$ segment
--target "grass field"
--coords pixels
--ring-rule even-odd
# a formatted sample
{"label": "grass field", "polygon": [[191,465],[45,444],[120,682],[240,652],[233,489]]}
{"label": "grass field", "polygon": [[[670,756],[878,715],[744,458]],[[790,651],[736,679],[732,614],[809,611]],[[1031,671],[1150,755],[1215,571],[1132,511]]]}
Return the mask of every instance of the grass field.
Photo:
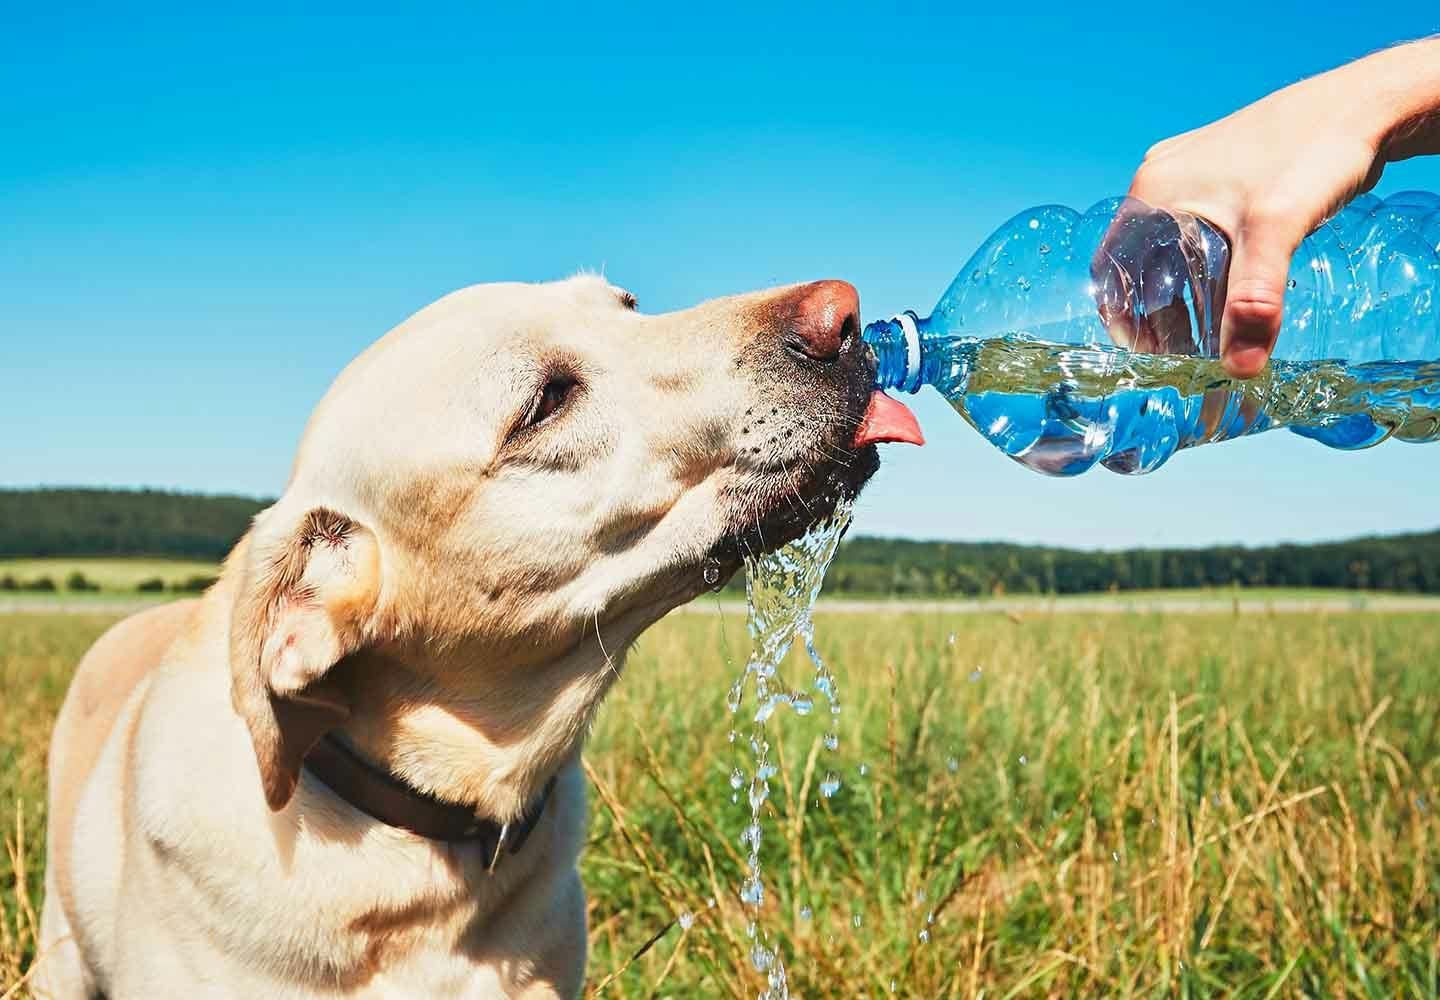
{"label": "grass field", "polygon": [[21,583],[48,576],[59,588],[64,588],[66,579],[74,572],[80,572],[90,581],[99,585],[102,591],[133,593],[142,581],[159,578],[168,586],[182,584],[194,577],[213,577],[218,575],[219,565],[214,562],[164,559],[116,558],[34,558],[30,559],[0,559],[0,578],[11,576]]}
{"label": "grass field", "polygon": [[[1440,682],[1440,631],[1433,616],[1400,614],[923,616],[877,613],[818,616],[817,640],[842,682],[841,750],[822,751],[819,717],[772,719],[785,770],[775,779],[763,850],[769,878],[763,922],[779,940],[794,994],[805,997],[1299,997],[1440,997]],[[737,891],[747,804],[732,804],[728,775],[738,759],[722,694],[746,647],[740,615],[685,615],[660,623],[636,648],[598,723],[586,755],[593,782],[589,847],[584,860],[592,936],[590,995],[619,998],[756,996],[763,982],[751,967]],[[0,862],[0,997],[31,959],[43,864],[43,766],[47,732],[75,660],[110,619],[84,615],[0,615],[0,824],[8,850]],[[833,799],[815,794],[820,775],[834,768],[845,782]]]}

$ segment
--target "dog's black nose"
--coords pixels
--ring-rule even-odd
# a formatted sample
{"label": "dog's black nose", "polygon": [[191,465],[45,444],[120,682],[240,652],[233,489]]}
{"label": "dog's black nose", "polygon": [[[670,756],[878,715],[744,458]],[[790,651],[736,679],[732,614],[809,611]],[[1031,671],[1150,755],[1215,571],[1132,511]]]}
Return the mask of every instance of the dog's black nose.
{"label": "dog's black nose", "polygon": [[824,279],[798,288],[788,297],[789,314],[784,327],[784,342],[786,347],[817,361],[830,362],[838,357],[844,344],[859,333],[859,305],[857,290],[848,282]]}

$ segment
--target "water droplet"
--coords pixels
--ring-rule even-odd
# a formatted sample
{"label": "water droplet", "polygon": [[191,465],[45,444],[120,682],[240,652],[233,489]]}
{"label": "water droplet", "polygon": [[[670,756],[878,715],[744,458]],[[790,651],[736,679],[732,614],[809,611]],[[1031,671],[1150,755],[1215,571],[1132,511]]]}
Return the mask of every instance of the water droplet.
{"label": "water droplet", "polygon": [[1036,218],[1031,218],[1028,223],[1029,228],[1032,230],[1037,230],[1040,226],[1040,221]]}
{"label": "water droplet", "polygon": [[921,929],[918,934],[918,938],[921,944],[927,944],[930,940],[930,932],[926,929]]}
{"label": "water droplet", "polygon": [[726,696],[726,704],[727,708],[732,714],[738,711],[742,696],[742,687],[740,681],[736,681],[729,689]]}
{"label": "water droplet", "polygon": [[1026,276],[1021,276],[1017,278],[1016,283],[1019,289],[1023,292],[1028,292],[1033,286]]}
{"label": "water droplet", "polygon": [[1052,248],[1047,244],[1042,242],[1038,247],[1039,254],[1046,254],[1050,253]]}
{"label": "water droplet", "polygon": [[978,683],[983,677],[983,668],[978,666],[969,674],[968,679],[970,683]]}
{"label": "water droplet", "polygon": [[1018,758],[1019,764],[1023,766],[1028,765],[1029,761],[1028,756],[1022,753]]}
{"label": "water droplet", "polygon": [[831,732],[824,735],[824,745],[827,750],[834,751],[837,749],[839,744],[838,737],[835,733]]}
{"label": "water droplet", "polygon": [[952,757],[947,758],[946,765],[948,771],[953,774],[958,772],[960,766],[958,759],[952,756]]}
{"label": "water droplet", "polygon": [[753,721],[757,724],[763,725],[770,718],[773,713],[777,703],[777,699],[771,698],[760,705],[755,714]]}
{"label": "water droplet", "polygon": [[757,943],[752,948],[750,954],[751,963],[758,972],[766,972],[770,968],[774,958],[773,953],[761,944]]}
{"label": "water droplet", "polygon": [[757,906],[763,901],[763,884],[757,876],[752,876],[743,882],[740,895],[742,902],[748,905]]}
{"label": "water droplet", "polygon": [[857,929],[861,927],[863,923],[863,917],[857,913],[852,916],[852,925]]}
{"label": "water droplet", "polygon": [[933,925],[935,922],[935,913],[931,910],[926,917],[926,925]]}
{"label": "water droplet", "polygon": [[689,910],[684,910],[678,916],[678,922],[682,930],[689,930],[693,924],[694,916]]}
{"label": "water droplet", "polygon": [[738,793],[731,795],[731,801],[733,805],[739,802]]}
{"label": "water droplet", "polygon": [[734,730],[730,730],[727,735],[727,742],[733,744],[737,738],[737,734]]}
{"label": "water droplet", "polygon": [[865,777],[868,773],[869,769],[868,764],[864,763],[861,763],[858,768],[858,772],[861,777]]}
{"label": "water droplet", "polygon": [[1121,860],[1118,852],[1112,851],[1112,860],[1117,863]]}
{"label": "water droplet", "polygon": [[758,852],[762,835],[762,830],[758,823],[753,822],[745,827],[740,838],[741,842],[751,848],[752,852]]}
{"label": "water droplet", "polygon": [[981,279],[981,271],[977,269],[972,272],[971,278],[972,282],[978,283]]}
{"label": "water droplet", "polygon": [[1298,283],[1296,279],[1290,278],[1287,283],[1287,287],[1290,289],[1296,288]]}
{"label": "water droplet", "polygon": [[807,904],[805,904],[800,907],[799,914],[800,919],[809,921],[812,917],[813,913],[811,907]]}
{"label": "water droplet", "polygon": [[821,793],[824,798],[829,799],[838,791],[841,786],[841,781],[833,772],[829,772],[826,776],[820,783],[819,788]]}
{"label": "water droplet", "polygon": [[721,576],[721,569],[718,560],[711,559],[706,561],[703,568],[703,579],[706,584],[713,587],[718,584]]}
{"label": "water droplet", "polygon": [[957,638],[956,634],[952,632],[948,636],[947,640],[947,644],[953,646],[956,642]]}
{"label": "water droplet", "polygon": [[797,693],[791,697],[791,705],[796,714],[802,716],[808,716],[813,708],[813,700],[807,696]]}
{"label": "water droplet", "polygon": [[752,811],[757,811],[768,797],[769,791],[769,786],[767,782],[756,779],[751,782],[748,798]]}
{"label": "water droplet", "polygon": [[889,982],[889,992],[893,994],[896,992],[897,986],[897,981],[892,978]]}
{"label": "water droplet", "polygon": [[918,889],[915,894],[914,900],[917,905],[925,902],[927,898],[927,895],[924,889]]}
{"label": "water droplet", "polygon": [[732,788],[737,790],[742,787],[744,780],[743,772],[737,767],[732,772],[730,776],[730,784]]}

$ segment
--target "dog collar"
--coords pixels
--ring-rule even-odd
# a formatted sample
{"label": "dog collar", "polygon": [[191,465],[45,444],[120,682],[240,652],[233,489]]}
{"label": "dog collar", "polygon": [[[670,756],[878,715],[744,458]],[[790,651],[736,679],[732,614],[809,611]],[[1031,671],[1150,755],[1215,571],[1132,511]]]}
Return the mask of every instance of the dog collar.
{"label": "dog collar", "polygon": [[505,825],[463,806],[446,802],[412,786],[364,758],[332,732],[323,737],[308,754],[304,767],[342,800],[380,822],[432,840],[451,842],[478,842],[487,871],[495,871],[503,851],[517,853],[540,820],[556,780],[553,776],[517,821]]}

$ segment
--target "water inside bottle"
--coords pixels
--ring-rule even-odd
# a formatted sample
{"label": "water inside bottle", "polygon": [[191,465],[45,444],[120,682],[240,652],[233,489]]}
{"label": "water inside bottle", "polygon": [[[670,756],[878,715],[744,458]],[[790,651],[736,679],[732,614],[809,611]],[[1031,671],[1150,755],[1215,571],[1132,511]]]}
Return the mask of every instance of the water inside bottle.
{"label": "water inside bottle", "polygon": [[[771,733],[787,710],[800,717],[811,715],[818,695],[826,709],[824,747],[832,753],[839,745],[832,727],[841,711],[837,681],[814,647],[814,629],[811,613],[826,572],[851,517],[851,505],[843,502],[831,517],[812,528],[806,535],[774,552],[746,561],[746,587],[751,651],[746,666],[727,692],[727,706],[735,719],[731,738],[745,756],[728,777],[736,801],[747,806],[739,839],[747,850],[747,871],[739,893],[747,911],[747,935],[751,943],[749,957],[754,969],[766,976],[767,986],[759,1000],[787,1000],[790,996],[784,960],[774,936],[760,924],[765,891],[762,852],[766,831],[765,809],[778,768],[771,761]],[[809,686],[794,686],[779,674],[780,665],[797,639],[802,642],[815,672]],[[831,771],[819,786],[826,797],[833,796],[841,784]]]}
{"label": "water inside bottle", "polygon": [[1001,451],[1032,469],[1059,477],[1079,474],[1098,464],[1127,475],[1154,471],[1179,450],[1208,442],[1226,440],[1281,427],[1341,449],[1366,448],[1390,437],[1415,443],[1440,439],[1440,361],[1346,363],[1339,361],[1273,361],[1258,378],[1238,381],[1225,373],[1217,359],[1136,353],[1115,347],[1060,345],[1016,334],[962,343],[948,375],[935,383],[957,411]]}

